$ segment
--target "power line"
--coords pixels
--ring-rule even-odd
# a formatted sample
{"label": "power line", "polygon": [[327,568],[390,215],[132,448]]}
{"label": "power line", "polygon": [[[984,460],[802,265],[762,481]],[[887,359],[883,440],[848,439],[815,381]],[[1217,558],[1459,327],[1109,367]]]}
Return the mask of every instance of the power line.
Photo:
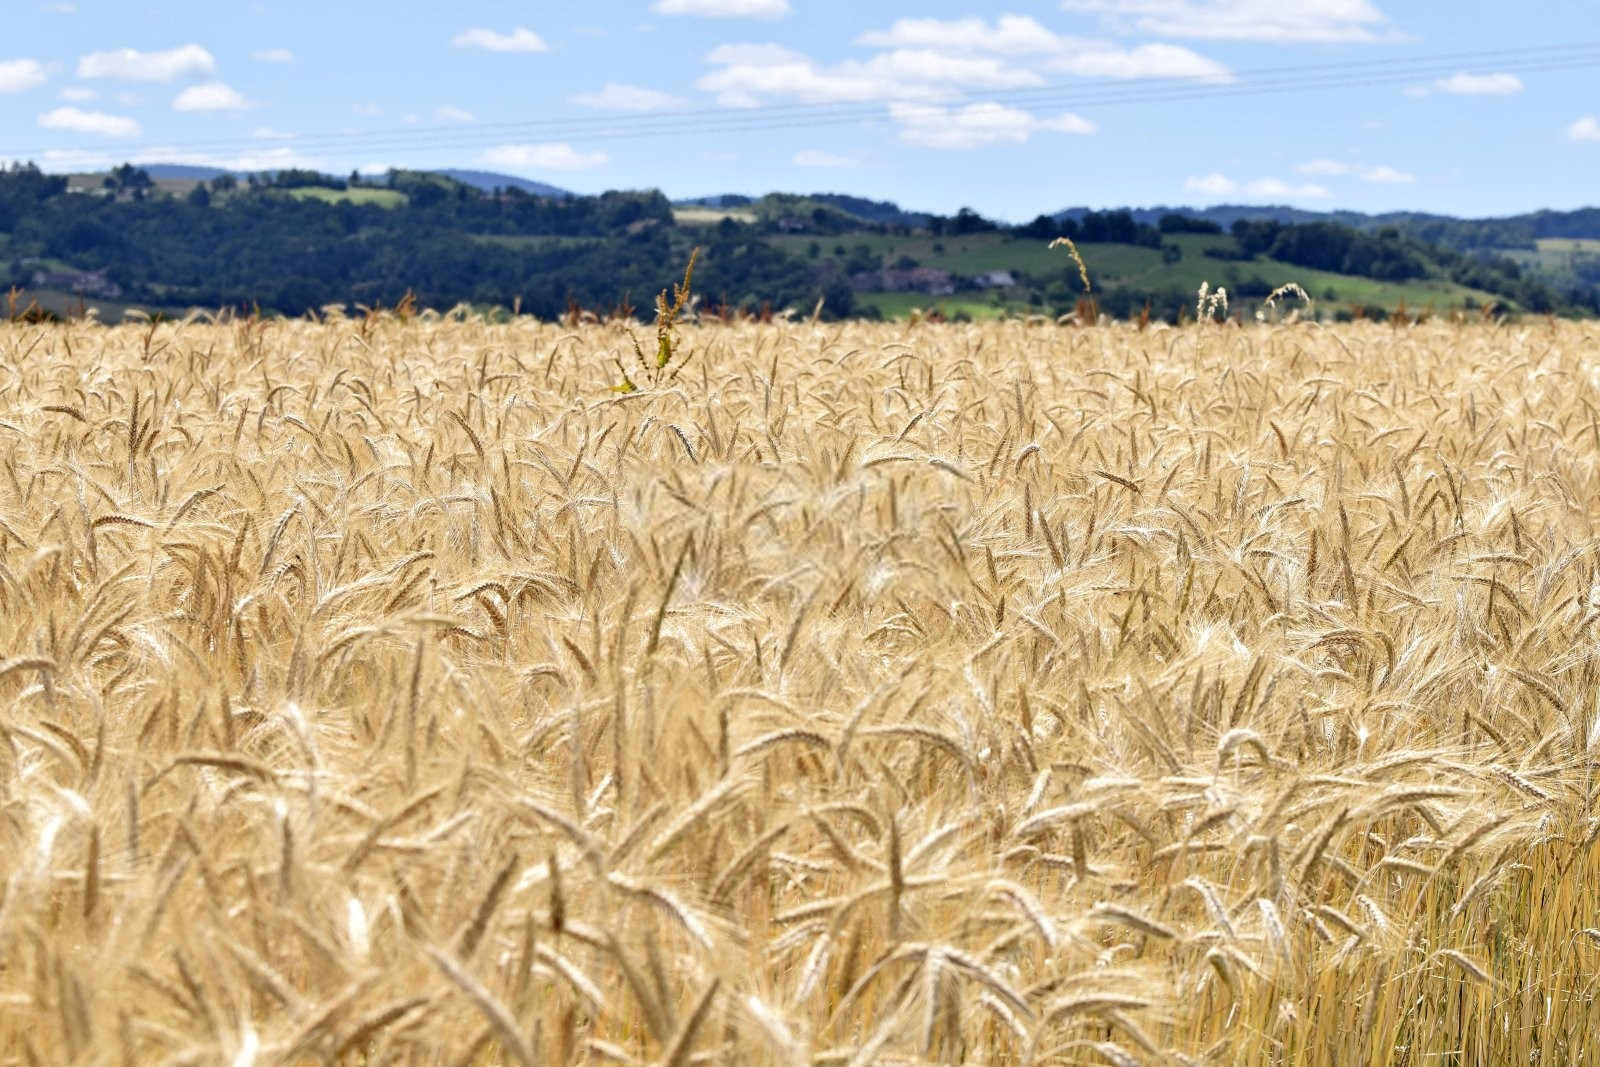
{"label": "power line", "polygon": [[[1267,68],[1236,72],[1228,80],[1149,77],[1096,88],[1067,84],[912,95],[888,99],[764,105],[759,107],[682,109],[606,119],[567,117],[457,126],[399,127],[370,131],[326,131],[293,138],[293,146],[300,151],[390,151],[429,147],[469,147],[518,137],[580,142],[774,131],[832,125],[896,122],[893,109],[949,108],[987,102],[1010,106],[1096,108],[1402,84],[1449,74],[1466,62],[1493,62],[1496,73],[1538,74],[1600,66],[1600,41],[1418,56],[1406,61],[1379,59]],[[176,153],[266,147],[260,138],[229,137],[145,145],[125,150],[136,155],[160,148]],[[41,155],[56,148],[17,155]],[[68,151],[98,152],[103,150],[82,148]]]}

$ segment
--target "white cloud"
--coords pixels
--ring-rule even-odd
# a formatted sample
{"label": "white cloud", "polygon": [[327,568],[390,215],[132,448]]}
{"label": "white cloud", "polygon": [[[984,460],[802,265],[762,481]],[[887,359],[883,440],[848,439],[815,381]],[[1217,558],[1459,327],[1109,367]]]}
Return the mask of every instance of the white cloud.
{"label": "white cloud", "polygon": [[140,52],[130,48],[86,54],[79,59],[76,76],[87,79],[101,78],[140,82],[169,82],[182,77],[214,73],[216,66],[215,59],[206,49],[196,44],[189,44],[165,51]]}
{"label": "white cloud", "polygon": [[771,19],[780,18],[792,12],[788,0],[657,0],[650,7],[657,14],[668,15],[731,18],[750,18]]}
{"label": "white cloud", "polygon": [[1138,32],[1169,37],[1221,40],[1245,40],[1281,43],[1348,43],[1371,42],[1394,37],[1386,16],[1369,0],[1296,0],[1292,4],[1279,0],[1062,0],[1062,7],[1069,12],[1099,15],[1106,25],[1118,33]]}
{"label": "white cloud", "polygon": [[304,154],[294,148],[287,146],[252,148],[235,155],[222,155],[198,153],[175,146],[153,146],[135,154],[132,161],[136,163],[175,163],[196,166],[205,166],[234,171],[255,171],[294,168],[331,172],[339,169],[325,160]]}
{"label": "white cloud", "polygon": [[797,166],[817,168],[850,168],[859,165],[855,159],[818,149],[805,149],[795,153],[791,162]]}
{"label": "white cloud", "polygon": [[44,84],[48,77],[45,67],[39,61],[29,58],[0,61],[0,93],[22,92]]}
{"label": "white cloud", "polygon": [[137,137],[141,132],[141,125],[133,118],[96,111],[88,111],[73,107],[61,107],[39,115],[37,120],[39,127],[112,137]]}
{"label": "white cloud", "polygon": [[1580,118],[1569,125],[1566,132],[1569,139],[1575,142],[1600,142],[1600,117],[1589,115]]}
{"label": "white cloud", "polygon": [[446,105],[435,108],[433,113],[436,120],[443,122],[456,123],[471,123],[476,122],[476,116],[471,112],[458,107]]}
{"label": "white cloud", "polygon": [[928,18],[899,19],[886,31],[871,31],[856,38],[856,44],[895,49],[922,49],[944,54],[967,55],[978,53],[1012,57],[1037,56],[1048,68],[1086,77],[1123,78],[1163,77],[1232,80],[1228,68],[1187,48],[1165,44],[1146,44],[1128,50],[1103,42],[1059,35],[1029,16],[1002,15],[992,24],[975,17],[947,20]]}
{"label": "white cloud", "polygon": [[1083,135],[1095,132],[1094,124],[1070,112],[1050,119],[1041,119],[1027,111],[992,102],[980,102],[954,108],[926,104],[894,103],[890,105],[890,116],[901,125],[900,139],[909,144],[936,149],[967,149],[999,144],[1019,144],[1027,142],[1034,133],[1048,131]]}
{"label": "white cloud", "polygon": [[863,61],[852,60],[824,67],[805,55],[777,44],[732,44],[712,49],[706,60],[716,69],[696,80],[695,87],[716,94],[718,103],[726,107],[754,107],[775,99],[793,99],[806,104],[903,100],[931,100],[961,89],[1005,89],[1043,86],[1047,81],[1035,71],[993,55],[955,55],[930,49],[899,49],[878,53]]}
{"label": "white cloud", "polygon": [[1414,175],[1387,165],[1379,165],[1367,169],[1361,172],[1360,176],[1362,181],[1378,184],[1413,184],[1416,180]]}
{"label": "white cloud", "polygon": [[291,64],[295,62],[294,52],[286,48],[271,48],[256,51],[252,53],[252,58],[258,62],[278,64]]}
{"label": "white cloud", "polygon": [[37,163],[45,172],[52,173],[83,172],[103,170],[115,165],[117,161],[111,155],[98,151],[83,149],[50,149],[41,153]]}
{"label": "white cloud", "polygon": [[190,86],[181,91],[172,104],[173,109],[182,112],[214,112],[243,110],[251,106],[248,100],[235,89],[219,81]]}
{"label": "white cloud", "polygon": [[1102,46],[1071,52],[1052,62],[1050,67],[1085,77],[1099,77],[1117,79],[1150,78],[1170,78],[1193,79],[1211,82],[1231,82],[1235,78],[1226,66],[1184,47],[1166,44],[1146,44],[1129,49]]}
{"label": "white cloud", "polygon": [[1191,176],[1185,180],[1184,187],[1185,192],[1197,193],[1210,197],[1224,197],[1235,194],[1238,190],[1238,184],[1220,173],[1213,173],[1202,176]]}
{"label": "white cloud", "polygon": [[252,130],[251,137],[263,140],[293,140],[297,134],[279,130],[269,126],[260,126]]}
{"label": "white cloud", "polygon": [[1220,173],[1215,172],[1202,176],[1191,176],[1184,181],[1184,191],[1212,200],[1239,197],[1249,200],[1290,200],[1327,199],[1332,195],[1325,187],[1312,183],[1296,185],[1271,177],[1240,183]]}
{"label": "white cloud", "polygon": [[1508,73],[1475,74],[1466,72],[1461,72],[1446,78],[1437,80],[1433,86],[1441,92],[1459,95],[1513,95],[1523,91],[1525,85],[1516,75]]}
{"label": "white cloud", "polygon": [[520,25],[508,34],[485,28],[472,28],[459,33],[452,41],[454,46],[460,48],[473,48],[502,53],[538,53],[548,51],[548,45],[538,34]]}
{"label": "white cloud", "polygon": [[77,10],[76,4],[71,2],[58,2],[44,5],[43,10],[48,13],[68,15],[75,14]]}
{"label": "white cloud", "polygon": [[870,74],[896,84],[949,85],[985,89],[1009,89],[1041,86],[1046,82],[1035,72],[992,56],[960,56],[927,49],[901,49],[881,53],[869,59],[863,67]]}
{"label": "white cloud", "polygon": [[695,87],[716,94],[719,104],[730,107],[754,107],[771,98],[793,98],[805,103],[866,102],[908,95],[902,87],[853,63],[829,68],[818,67],[809,57],[778,45],[724,45],[713,50],[706,59],[718,69],[697,79]]}
{"label": "white cloud", "polygon": [[604,151],[584,152],[563,141],[534,144],[509,144],[493,147],[484,152],[480,158],[487,165],[510,170],[532,170],[536,171],[555,170],[567,171],[582,170],[602,166],[609,162],[609,156]]}
{"label": "white cloud", "polygon": [[947,20],[932,18],[902,18],[893,23],[888,30],[867,32],[856,38],[856,44],[886,48],[933,48],[952,51],[987,51],[1013,55],[1056,53],[1066,41],[1032,17],[1015,15],[1001,15],[992,27],[981,18],[975,17]]}
{"label": "white cloud", "polygon": [[1410,184],[1415,182],[1415,176],[1388,165],[1376,165],[1368,167],[1359,167],[1353,164],[1326,158],[1318,158],[1296,166],[1295,171],[1306,176],[1337,177],[1353,175],[1366,182],[1377,184]]}
{"label": "white cloud", "polygon": [[383,109],[375,103],[371,102],[355,103],[352,108],[353,112],[358,115],[364,117],[380,117],[383,113]]}
{"label": "white cloud", "polygon": [[571,102],[580,106],[601,110],[627,112],[644,112],[683,107],[688,103],[682,98],[660,90],[609,81],[601,90],[577,94],[571,97]]}
{"label": "white cloud", "polygon": [[1295,170],[1299,173],[1312,176],[1342,176],[1350,173],[1353,168],[1349,164],[1334,160],[1323,158],[1296,165]]}
{"label": "white cloud", "polygon": [[58,95],[60,99],[75,103],[82,103],[91,102],[98,99],[99,94],[95,90],[79,86],[69,86],[62,89]]}
{"label": "white cloud", "polygon": [[[812,104],[894,102],[949,105],[962,91],[1034,88],[1051,84],[1049,75],[1063,72],[1085,78],[1110,79],[1161,77],[1223,82],[1234,80],[1228,67],[1186,48],[1170,44],[1147,44],[1132,48],[1059,35],[1032,17],[1005,14],[993,20],[914,18],[896,20],[888,29],[870,31],[858,37],[855,44],[880,49],[865,57],[823,65],[804,53],[777,43],[735,43],[713,48],[705,58],[710,70],[695,81],[696,88],[712,94],[723,107],[755,107],[774,102]],[[926,141],[965,141],[972,138],[958,132],[944,138],[922,128],[914,135]]]}

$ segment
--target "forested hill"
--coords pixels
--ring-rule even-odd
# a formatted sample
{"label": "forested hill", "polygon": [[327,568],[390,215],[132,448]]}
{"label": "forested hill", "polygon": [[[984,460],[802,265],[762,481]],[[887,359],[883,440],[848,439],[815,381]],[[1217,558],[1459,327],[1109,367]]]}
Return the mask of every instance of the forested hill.
{"label": "forested hill", "polygon": [[1078,212],[1009,227],[965,209],[953,216],[903,211],[897,205],[839,194],[721,197],[675,206],[657,191],[541,195],[435,173],[392,171],[379,181],[287,170],[267,175],[158,178],[127,165],[102,175],[51,176],[25,165],[0,172],[0,286],[56,310],[93,303],[108,317],[128,306],[164,311],[228,307],[296,314],[328,304],[393,305],[410,293],[423,305],[445,309],[463,302],[554,317],[583,307],[603,314],[650,306],[652,296],[680,272],[692,247],[703,248],[694,281],[704,307],[811,311],[821,300],[823,316],[902,314],[915,305],[961,314],[1070,313],[1085,295],[1076,264],[1048,243],[1060,235],[1078,242],[1094,276],[1093,298],[1102,312],[1173,319],[1192,307],[1198,284],[1227,285],[1237,311],[1285,281],[1301,282],[1327,313],[1377,315],[1396,309],[1499,307],[1512,311],[1593,313],[1600,308],[1600,252],[1581,241],[1462,247],[1459,233],[1429,239],[1423,225],[1474,224],[1446,219],[1378,227],[1240,218],[1226,227],[1200,213]]}

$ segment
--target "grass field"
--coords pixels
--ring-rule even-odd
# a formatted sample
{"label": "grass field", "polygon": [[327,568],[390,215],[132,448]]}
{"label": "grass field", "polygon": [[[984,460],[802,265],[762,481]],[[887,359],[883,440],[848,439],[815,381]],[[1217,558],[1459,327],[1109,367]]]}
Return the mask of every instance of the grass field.
{"label": "grass field", "polygon": [[[1274,287],[1292,279],[1306,288],[1327,313],[1351,305],[1379,305],[1392,309],[1403,304],[1412,310],[1460,308],[1469,297],[1481,305],[1493,305],[1501,298],[1444,280],[1428,279],[1396,283],[1314,270],[1263,257],[1244,262],[1222,261],[1203,255],[1205,247],[1234,245],[1227,235],[1167,235],[1163,240],[1184,250],[1182,259],[1166,264],[1160,251],[1128,244],[1079,244],[1096,287],[1135,286],[1144,290],[1196,292],[1201,283],[1232,285],[1230,274],[1244,279],[1259,278]],[[834,257],[839,246],[851,251],[862,244],[892,263],[901,256],[908,256],[925,266],[947,270],[964,276],[1005,269],[1025,271],[1035,276],[1075,273],[1076,268],[1060,249],[1052,251],[1045,242],[995,232],[943,237],[853,234],[833,238],[786,235],[768,239],[792,255],[806,256],[811,243],[819,244],[821,258]]]}
{"label": "grass field", "polygon": [[398,207],[407,202],[406,194],[397,190],[359,186],[341,190],[332,188],[310,187],[287,189],[282,192],[297,199],[313,199],[329,203],[349,202],[360,204],[374,204],[384,207]]}
{"label": "grass field", "polygon": [[672,210],[673,218],[678,224],[696,226],[713,225],[725,219],[732,219],[737,222],[752,223],[758,218],[753,211],[735,208],[716,208],[693,206],[675,206]]}
{"label": "grass field", "polygon": [[997,305],[980,293],[966,293],[955,296],[940,296],[911,292],[866,292],[856,293],[857,304],[861,307],[875,306],[885,318],[898,319],[910,318],[914,310],[937,311],[948,319],[963,313],[975,320],[998,319],[1009,311],[1005,305]]}
{"label": "grass field", "polygon": [[1573,253],[1600,254],[1600,239],[1584,238],[1543,238],[1536,242],[1539,251],[1555,253]]}
{"label": "grass field", "polygon": [[0,327],[0,814],[0,1059],[7,1063],[380,1064],[1574,1064],[1594,1062],[1600,937],[1596,748],[1600,741],[1600,393],[1594,324],[1076,328],[1018,323],[686,326],[693,361],[672,387],[619,396],[612,358],[633,351],[621,328],[381,318]]}

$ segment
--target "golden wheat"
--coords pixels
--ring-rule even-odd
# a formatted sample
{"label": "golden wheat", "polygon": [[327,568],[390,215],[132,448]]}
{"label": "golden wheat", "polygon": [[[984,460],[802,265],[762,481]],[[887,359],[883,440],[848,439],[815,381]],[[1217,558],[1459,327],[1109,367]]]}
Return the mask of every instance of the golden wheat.
{"label": "golden wheat", "polygon": [[1594,774],[1600,731],[1600,382],[1590,324],[1063,326],[1046,323],[677,325],[675,349],[689,369],[662,388],[609,389],[634,340],[625,328],[402,314],[354,319],[0,327],[0,1063],[232,1064],[1587,1063],[1599,1021],[1600,829]]}

